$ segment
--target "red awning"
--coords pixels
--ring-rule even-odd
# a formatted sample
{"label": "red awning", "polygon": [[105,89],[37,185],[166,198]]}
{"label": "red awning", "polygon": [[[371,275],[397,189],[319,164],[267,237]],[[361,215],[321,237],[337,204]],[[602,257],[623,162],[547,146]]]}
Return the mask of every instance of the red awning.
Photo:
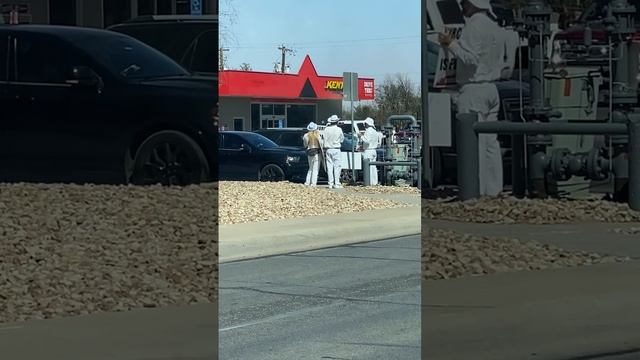
{"label": "red awning", "polygon": [[[342,77],[318,76],[309,56],[307,54],[297,74],[287,74],[264,72],[229,70],[221,71],[219,75],[219,96],[228,96],[279,99],[303,99],[338,100],[342,99]],[[359,100],[374,100],[374,79],[368,78],[358,78]]]}

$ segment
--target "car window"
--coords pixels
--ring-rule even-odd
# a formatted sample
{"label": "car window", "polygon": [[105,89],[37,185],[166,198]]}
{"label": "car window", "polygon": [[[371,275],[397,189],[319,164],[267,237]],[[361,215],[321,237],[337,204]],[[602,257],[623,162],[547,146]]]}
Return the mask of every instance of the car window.
{"label": "car window", "polygon": [[148,45],[127,36],[119,35],[115,36],[103,37],[98,41],[94,38],[87,37],[77,40],[78,45],[85,49],[91,57],[115,73],[119,74],[122,78],[131,79],[140,79],[170,76],[185,76],[189,73],[181,66],[166,55]]}
{"label": "car window", "polygon": [[288,132],[283,134],[282,133],[280,144],[282,146],[291,146],[298,147],[303,146],[303,143],[302,136],[304,136],[297,132]]}
{"label": "car window", "polygon": [[246,142],[241,139],[240,136],[233,134],[224,134],[224,148],[226,149],[237,150],[241,149],[243,145],[247,146]]}
{"label": "car window", "polygon": [[212,73],[216,73],[218,69],[217,52],[218,51],[217,46],[218,36],[217,31],[212,30],[204,33],[199,36],[197,41],[190,68],[191,72]]}
{"label": "car window", "polygon": [[280,147],[276,143],[262,135],[255,133],[243,133],[243,137],[249,144],[255,148],[262,149],[268,149]]}
{"label": "car window", "polygon": [[73,65],[69,63],[70,54],[64,43],[50,37],[32,36],[21,35],[17,37],[17,82],[40,83],[52,83],[63,84],[70,78]]}
{"label": "car window", "polygon": [[[129,35],[155,48],[167,55],[175,61],[181,64],[186,68],[193,66],[198,68],[198,72],[217,72],[217,68],[218,64],[217,59],[218,44],[217,33],[214,29],[217,27],[213,24],[207,23],[186,23],[168,24],[150,24],[130,25],[114,27],[112,30]],[[191,65],[191,59],[194,58],[194,50],[193,46],[197,38],[204,35],[202,48],[195,49],[195,62]],[[207,69],[213,69],[213,71],[205,70]],[[213,50],[213,57],[210,55]]]}

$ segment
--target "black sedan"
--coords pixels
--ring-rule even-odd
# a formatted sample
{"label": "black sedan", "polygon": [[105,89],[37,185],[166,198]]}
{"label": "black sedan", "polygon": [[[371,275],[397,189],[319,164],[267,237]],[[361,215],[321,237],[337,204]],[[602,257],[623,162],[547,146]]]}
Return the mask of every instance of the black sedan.
{"label": "black sedan", "polygon": [[213,180],[217,177],[217,137],[212,115],[217,102],[217,87],[214,81],[193,77],[183,68],[164,54],[143,43],[128,36],[104,30],[72,27],[37,25],[0,26],[0,96],[3,116],[0,122],[0,181],[77,182],[183,185]]}
{"label": "black sedan", "polygon": [[220,180],[273,181],[281,181],[286,180],[298,182],[305,180],[308,169],[308,162],[305,152],[299,148],[281,147],[269,139],[257,133],[237,131],[221,131],[219,135],[219,150]]}

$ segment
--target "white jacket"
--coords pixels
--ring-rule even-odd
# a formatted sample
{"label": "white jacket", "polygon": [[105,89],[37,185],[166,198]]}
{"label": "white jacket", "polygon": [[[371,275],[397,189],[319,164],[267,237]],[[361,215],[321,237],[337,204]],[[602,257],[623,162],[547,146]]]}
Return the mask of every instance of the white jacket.
{"label": "white jacket", "polygon": [[324,129],[323,134],[323,141],[325,149],[340,149],[342,144],[344,140],[344,135],[342,129],[336,125],[331,125],[333,126],[328,126]]}
{"label": "white jacket", "polygon": [[363,150],[371,150],[375,149],[379,147],[381,143],[381,134],[371,127],[368,127],[365,131],[364,135],[361,138],[363,142]]}
{"label": "white jacket", "polygon": [[493,82],[500,79],[503,68],[507,66],[506,53],[506,32],[495,22],[483,13],[476,13],[469,18],[462,30],[459,40],[452,42],[449,47],[449,51],[454,54],[457,59],[457,82],[461,85],[473,83]]}

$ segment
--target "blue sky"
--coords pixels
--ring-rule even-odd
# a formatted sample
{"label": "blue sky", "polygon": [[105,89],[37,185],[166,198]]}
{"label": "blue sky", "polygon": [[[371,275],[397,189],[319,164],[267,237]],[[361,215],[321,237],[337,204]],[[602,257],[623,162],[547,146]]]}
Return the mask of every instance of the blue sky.
{"label": "blue sky", "polygon": [[[249,63],[254,71],[273,71],[274,65],[282,57],[278,47],[283,45],[294,50],[296,55],[287,54],[287,62],[291,67],[291,72],[297,72],[304,58],[308,54],[320,75],[341,76],[344,71],[357,72],[360,77],[374,77],[379,84],[387,75],[403,74],[409,77],[417,87],[420,83],[420,0],[402,0],[396,1],[377,0],[220,0],[221,45],[230,49],[224,53],[230,68],[239,68],[242,63]],[[231,10],[231,16],[226,16]]]}

